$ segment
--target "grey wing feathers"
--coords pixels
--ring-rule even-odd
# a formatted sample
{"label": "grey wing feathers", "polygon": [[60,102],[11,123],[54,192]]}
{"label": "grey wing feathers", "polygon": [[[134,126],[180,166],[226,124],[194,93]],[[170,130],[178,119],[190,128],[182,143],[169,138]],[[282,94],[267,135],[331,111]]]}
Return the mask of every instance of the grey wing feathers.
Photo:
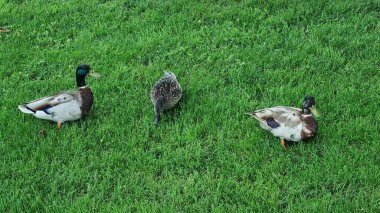
{"label": "grey wing feathers", "polygon": [[284,124],[288,126],[297,126],[301,121],[301,110],[297,108],[287,107],[272,107],[274,108],[269,108],[258,110],[254,112],[256,118],[260,121],[265,125],[269,127],[268,120],[271,122],[275,122],[280,124]]}
{"label": "grey wing feathers", "polygon": [[273,119],[280,123],[286,124],[288,126],[293,127],[299,125],[301,122],[301,110],[296,108],[286,107],[276,107],[272,109],[273,114],[272,115]]}
{"label": "grey wing feathers", "polygon": [[67,91],[65,92],[59,93],[52,96],[45,97],[37,100],[32,101],[28,103],[24,104],[25,105],[32,109],[36,110],[40,110],[48,106],[55,106],[59,104],[68,102],[74,100],[78,98],[78,96],[77,92],[71,91]]}

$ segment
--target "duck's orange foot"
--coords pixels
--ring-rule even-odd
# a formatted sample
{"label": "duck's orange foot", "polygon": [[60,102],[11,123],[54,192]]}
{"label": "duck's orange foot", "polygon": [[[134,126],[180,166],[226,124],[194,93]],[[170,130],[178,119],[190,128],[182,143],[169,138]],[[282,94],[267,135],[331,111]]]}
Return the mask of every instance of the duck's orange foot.
{"label": "duck's orange foot", "polygon": [[282,146],[284,151],[286,151],[286,144],[284,139],[281,139],[280,142]]}

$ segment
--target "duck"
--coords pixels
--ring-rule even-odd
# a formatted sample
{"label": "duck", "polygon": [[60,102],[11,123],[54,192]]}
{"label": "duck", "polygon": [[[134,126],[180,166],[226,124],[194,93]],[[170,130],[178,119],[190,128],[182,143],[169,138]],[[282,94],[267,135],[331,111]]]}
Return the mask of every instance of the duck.
{"label": "duck", "polygon": [[77,67],[76,72],[76,79],[78,90],[76,91],[66,91],[60,92],[54,95],[48,96],[19,105],[18,108],[21,112],[28,114],[32,114],[36,118],[53,121],[57,123],[57,128],[61,130],[62,123],[79,119],[86,115],[90,110],[93,104],[93,94],[91,90],[87,84],[86,85],[85,78],[88,76],[99,77],[100,75],[93,71],[89,65],[85,64],[82,64]]}
{"label": "duck", "polygon": [[276,137],[280,138],[280,143],[282,146],[283,150],[286,150],[286,145],[285,141],[293,141],[295,142],[303,140],[307,140],[312,138],[316,136],[318,128],[317,123],[313,116],[319,117],[319,113],[316,107],[315,97],[311,96],[305,96],[303,103],[302,108],[287,107],[281,106],[274,107],[270,108],[260,109],[253,112],[246,113],[254,118],[259,121],[260,126],[264,129],[269,131]]}
{"label": "duck", "polygon": [[151,101],[154,107],[154,114],[155,112],[154,123],[156,127],[159,123],[161,114],[177,105],[179,101],[182,97],[182,89],[177,79],[175,74],[169,71],[164,73],[163,77],[162,77],[156,82],[152,88],[150,93]]}

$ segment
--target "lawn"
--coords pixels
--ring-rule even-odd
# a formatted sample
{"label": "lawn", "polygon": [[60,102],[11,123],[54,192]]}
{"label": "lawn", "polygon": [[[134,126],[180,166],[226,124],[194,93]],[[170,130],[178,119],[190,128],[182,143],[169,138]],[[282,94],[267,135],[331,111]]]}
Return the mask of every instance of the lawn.
{"label": "lawn", "polygon": [[[139,211],[187,212],[198,211],[248,211],[379,212],[380,205],[380,1],[368,1],[292,1],[271,0],[267,1],[193,1],[73,0],[0,0],[0,27],[8,27],[12,32],[0,33],[0,212],[24,211],[28,212]],[[18,104],[69,89],[76,89],[75,68],[80,63],[89,63],[102,77],[87,80],[95,95],[94,105],[89,115],[80,121],[64,123],[61,130],[57,130],[54,123],[23,114],[17,108]],[[295,144],[283,152],[278,140],[259,126],[257,122],[243,113],[257,109],[279,105],[300,107],[305,95],[314,95],[320,112],[318,136],[312,140]],[[184,90],[184,95],[178,107],[163,116],[159,128],[153,125],[154,114],[149,95],[151,87],[163,74],[166,69],[175,73]]]}

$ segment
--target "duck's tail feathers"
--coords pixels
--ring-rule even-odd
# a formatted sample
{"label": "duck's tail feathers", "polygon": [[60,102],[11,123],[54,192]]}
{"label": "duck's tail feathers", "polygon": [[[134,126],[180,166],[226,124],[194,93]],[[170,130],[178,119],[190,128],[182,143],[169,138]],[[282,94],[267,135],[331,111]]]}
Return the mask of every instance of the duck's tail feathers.
{"label": "duck's tail feathers", "polygon": [[246,112],[245,114],[247,115],[254,116],[255,116],[255,112]]}
{"label": "duck's tail feathers", "polygon": [[259,120],[261,120],[260,114],[257,113],[257,111],[253,112],[249,112],[244,114],[249,115],[251,116],[257,120],[261,121]]}
{"label": "duck's tail feathers", "polygon": [[250,115],[254,118],[259,121],[261,127],[265,129],[270,130],[271,128],[269,125],[268,127],[267,120],[270,116],[271,118],[271,114],[269,110],[263,109],[264,110],[259,110],[252,112],[246,113],[244,114]]}
{"label": "duck's tail feathers", "polygon": [[262,117],[260,112],[256,111],[252,112],[250,112],[244,113],[251,116],[258,120],[262,119],[260,118]]}
{"label": "duck's tail feathers", "polygon": [[167,77],[168,77],[172,78],[176,80],[177,79],[175,74],[173,72],[169,71],[165,71],[165,72],[164,76]]}
{"label": "duck's tail feathers", "polygon": [[37,112],[26,105],[19,105],[18,107],[21,112],[28,114],[34,114]]}
{"label": "duck's tail feathers", "polygon": [[23,112],[24,113],[31,114],[35,114],[37,111],[42,109],[49,105],[49,102],[55,98],[53,97],[45,97],[26,103],[22,104],[18,106],[19,110]]}

